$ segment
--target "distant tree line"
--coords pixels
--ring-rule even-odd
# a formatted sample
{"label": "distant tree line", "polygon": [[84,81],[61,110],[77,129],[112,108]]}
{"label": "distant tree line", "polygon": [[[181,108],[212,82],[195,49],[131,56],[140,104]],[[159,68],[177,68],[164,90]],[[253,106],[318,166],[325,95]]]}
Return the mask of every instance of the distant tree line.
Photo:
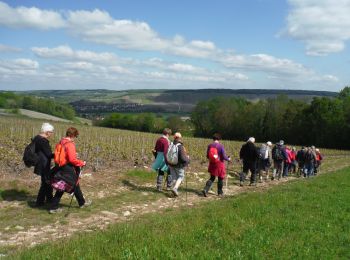
{"label": "distant tree line", "polygon": [[242,98],[214,98],[210,100],[199,102],[192,113],[191,117],[194,128],[194,135],[200,137],[209,137],[215,132],[220,132],[225,139],[245,140],[250,136],[256,137],[258,141],[263,142],[269,140],[275,142],[281,139],[285,139],[288,143],[297,144],[314,145],[322,147],[345,149],[350,149],[350,87],[345,87],[335,98],[323,97],[317,97],[313,99],[311,103],[289,99],[285,96],[279,96],[274,99],[261,100],[257,102],[250,102]]}
{"label": "distant tree line", "polygon": [[191,130],[192,124],[188,121],[182,119],[178,116],[171,116],[167,118],[163,116],[158,116],[154,113],[136,113],[132,114],[118,113],[112,113],[102,120],[94,123],[96,125],[104,127],[108,127],[115,128],[132,130],[146,132],[157,133],[161,133],[164,128],[167,127],[171,128],[174,132],[179,131],[188,135],[191,135]]}
{"label": "distant tree line", "polygon": [[17,109],[21,108],[43,113],[63,118],[70,120],[74,119],[75,115],[75,111],[72,106],[66,104],[62,104],[46,98],[39,98],[30,96],[18,95],[14,93],[10,92],[0,92],[0,108],[11,109]]}

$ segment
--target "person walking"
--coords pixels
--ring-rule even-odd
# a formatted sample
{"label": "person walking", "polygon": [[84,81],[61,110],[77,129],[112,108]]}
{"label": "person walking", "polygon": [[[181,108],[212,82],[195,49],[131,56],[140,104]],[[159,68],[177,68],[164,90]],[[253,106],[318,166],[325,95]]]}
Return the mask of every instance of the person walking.
{"label": "person walking", "polygon": [[272,144],[269,140],[266,144],[262,144],[260,148],[259,149],[259,155],[257,171],[258,171],[258,175],[260,182],[262,182],[262,177],[263,179],[262,172],[265,172],[266,180],[268,179],[269,174],[269,170],[272,164],[272,155],[271,148]]}
{"label": "person walking", "polygon": [[224,196],[223,189],[223,181],[226,175],[225,161],[231,161],[230,157],[226,155],[224,147],[220,142],[222,136],[218,133],[213,134],[213,142],[207,146],[207,157],[209,160],[208,172],[210,173],[210,177],[205,186],[202,192],[205,197],[207,197],[208,192],[212,186],[212,185],[215,180],[217,176],[218,178],[217,191],[219,196]]}
{"label": "person walking", "polygon": [[305,153],[305,158],[304,173],[304,177],[309,177],[314,175],[314,167],[316,160],[316,156],[315,152],[314,152],[312,147],[308,147]]}
{"label": "person walking", "polygon": [[[51,207],[49,211],[50,214],[56,213],[62,211],[59,207],[59,203],[65,191],[68,192],[73,192],[78,202],[80,208],[82,208],[91,205],[91,200],[85,200],[79,184],[79,180],[80,168],[86,165],[86,162],[78,159],[76,152],[76,147],[74,141],[78,137],[79,133],[77,129],[73,127],[67,129],[65,137],[61,139],[60,143],[63,150],[64,148],[64,152],[61,151],[64,158],[65,163],[62,165],[57,165],[57,171],[54,176],[54,179],[64,181],[66,185],[66,190],[57,190],[53,198]],[[60,156],[55,154],[55,158]]]}
{"label": "person walking", "polygon": [[284,166],[284,162],[287,158],[287,156],[284,145],[284,141],[280,139],[279,143],[276,143],[272,150],[272,157],[274,165],[273,173],[271,179],[272,180],[274,180],[276,176],[277,174],[277,177],[278,181],[281,177],[283,170]]}
{"label": "person walking", "polygon": [[296,156],[297,154],[296,149],[294,146],[291,151],[291,158],[290,156],[291,160],[290,169],[289,169],[291,174],[296,174],[297,163]]}
{"label": "person walking", "polygon": [[304,172],[305,159],[306,147],[302,146],[300,150],[297,152],[296,156],[296,160],[298,164],[298,168],[297,175],[299,177],[301,177]]}
{"label": "person walking", "polygon": [[292,159],[292,155],[291,151],[292,152],[289,146],[286,146],[285,149],[286,157],[284,162],[283,171],[282,177],[285,178],[283,177],[288,177],[289,170],[291,166]]}
{"label": "person walking", "polygon": [[40,187],[35,204],[36,207],[44,206],[45,203],[51,203],[53,198],[53,190],[50,183],[50,175],[51,161],[54,156],[51,147],[49,143],[49,139],[50,139],[54,132],[54,127],[49,123],[42,123],[40,134],[34,137],[33,141],[35,144],[35,152],[38,156],[39,160],[37,164],[35,165],[34,169],[34,173],[41,177],[41,183]]}
{"label": "person walking", "polygon": [[159,138],[157,139],[154,150],[153,151],[155,156],[155,160],[153,164],[152,165],[152,169],[153,169],[158,172],[156,183],[156,187],[158,191],[162,191],[162,187],[163,179],[166,172],[167,175],[166,181],[167,183],[167,190],[171,189],[172,180],[170,172],[168,165],[166,156],[169,146],[170,142],[169,137],[172,133],[171,129],[167,128],[166,127],[163,131],[163,135]]}
{"label": "person walking", "polygon": [[243,162],[243,170],[240,175],[240,186],[244,185],[245,178],[248,173],[249,170],[251,172],[250,183],[250,185],[256,185],[256,171],[257,161],[259,157],[259,153],[257,148],[254,143],[255,143],[255,139],[254,137],[250,137],[245,144],[241,146],[240,153],[240,158]]}
{"label": "person walking", "polygon": [[174,183],[174,186],[171,191],[176,197],[180,194],[178,194],[178,189],[182,182],[185,177],[185,167],[188,166],[189,162],[190,162],[189,157],[185,148],[183,144],[182,137],[181,133],[178,132],[174,134],[174,140],[171,146],[173,145],[175,149],[173,150],[177,151],[177,154],[173,156],[173,159],[176,158],[177,163],[175,164],[170,163],[169,153],[168,151],[167,158],[172,179]]}
{"label": "person walking", "polygon": [[316,155],[316,159],[315,168],[314,170],[315,174],[319,173],[321,164],[323,159],[323,157],[318,148],[316,148],[315,151]]}

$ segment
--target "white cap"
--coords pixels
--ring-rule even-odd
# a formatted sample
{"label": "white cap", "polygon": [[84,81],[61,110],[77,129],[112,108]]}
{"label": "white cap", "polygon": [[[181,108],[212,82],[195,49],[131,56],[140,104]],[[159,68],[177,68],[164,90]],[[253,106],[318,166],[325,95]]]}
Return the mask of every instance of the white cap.
{"label": "white cap", "polygon": [[43,123],[41,129],[41,133],[52,132],[54,131],[54,127],[49,123]]}
{"label": "white cap", "polygon": [[270,141],[269,140],[266,144],[269,146],[272,146],[272,142]]}
{"label": "white cap", "polygon": [[250,137],[247,142],[250,142],[255,143],[255,138],[254,137]]}

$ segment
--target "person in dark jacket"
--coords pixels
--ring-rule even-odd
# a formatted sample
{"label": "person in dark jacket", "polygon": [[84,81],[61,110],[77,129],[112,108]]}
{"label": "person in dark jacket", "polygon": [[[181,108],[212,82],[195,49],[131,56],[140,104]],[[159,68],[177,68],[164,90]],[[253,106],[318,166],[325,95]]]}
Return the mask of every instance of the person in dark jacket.
{"label": "person in dark jacket", "polygon": [[180,185],[185,177],[185,167],[188,166],[190,160],[185,148],[183,144],[182,137],[181,133],[178,132],[174,134],[174,139],[173,144],[178,146],[178,162],[176,165],[172,165],[169,163],[170,172],[172,177],[172,180],[175,181],[174,187],[172,189],[174,196],[178,196],[178,189]]}
{"label": "person in dark jacket", "polygon": [[34,137],[33,141],[35,142],[35,153],[39,156],[39,160],[37,164],[34,169],[34,173],[41,176],[41,183],[40,187],[35,204],[36,208],[42,206],[46,203],[51,203],[53,196],[53,190],[50,184],[50,172],[51,162],[53,155],[49,142],[49,138],[53,135],[54,128],[51,124],[47,123],[43,123],[42,125],[40,134]]}
{"label": "person in dark jacket", "polygon": [[272,174],[271,180],[274,180],[277,174],[278,181],[280,179],[283,172],[284,166],[284,161],[287,160],[288,156],[285,149],[284,142],[283,140],[280,140],[278,144],[277,142],[276,144],[272,150],[272,156],[274,163],[273,176]]}
{"label": "person in dark jacket", "polygon": [[298,168],[297,175],[299,177],[301,177],[304,171],[305,157],[306,148],[304,146],[297,152],[296,156],[296,160],[298,164]]}
{"label": "person in dark jacket", "polygon": [[240,174],[240,186],[244,185],[245,178],[248,173],[249,170],[251,172],[250,185],[256,185],[256,166],[259,155],[258,150],[254,143],[255,143],[255,139],[254,137],[250,137],[247,142],[243,145],[242,146],[240,152],[240,158],[243,162],[243,170]]}

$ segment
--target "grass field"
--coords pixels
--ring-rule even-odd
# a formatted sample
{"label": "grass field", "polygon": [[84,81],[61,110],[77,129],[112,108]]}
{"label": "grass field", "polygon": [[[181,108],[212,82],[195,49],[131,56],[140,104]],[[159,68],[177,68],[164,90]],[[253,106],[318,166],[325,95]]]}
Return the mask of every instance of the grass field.
{"label": "grass field", "polygon": [[[70,196],[64,195],[61,202],[63,213],[54,215],[48,214],[48,205],[42,208],[32,207],[39,187],[40,178],[24,167],[21,159],[24,148],[30,138],[37,133],[42,121],[38,120],[10,117],[0,117],[0,222],[0,256],[13,254],[15,258],[44,258],[43,255],[34,255],[49,241],[58,241],[57,245],[45,247],[51,258],[67,258],[69,244],[86,243],[86,251],[79,247],[75,251],[74,258],[118,258],[152,258],[169,258],[178,256],[182,258],[223,258],[219,255],[249,258],[279,256],[277,249],[291,244],[301,247],[301,241],[307,246],[307,241],[290,232],[290,228],[299,229],[297,216],[283,217],[288,214],[309,214],[300,205],[310,208],[309,212],[317,223],[321,223],[320,215],[313,214],[314,207],[322,212],[334,209],[338,200],[323,204],[322,193],[330,196],[330,201],[339,196],[329,189],[321,189],[325,184],[317,184],[319,180],[337,176],[330,173],[350,166],[350,151],[320,149],[325,156],[322,166],[323,175],[307,182],[301,178],[290,177],[277,181],[268,180],[253,187],[248,186],[240,187],[237,176],[242,167],[236,160],[228,166],[229,177],[224,191],[228,198],[219,201],[218,196],[212,195],[204,199],[200,193],[208,177],[205,151],[210,140],[206,139],[185,137],[184,140],[191,157],[191,164],[186,170],[188,179],[180,188],[180,196],[174,199],[170,191],[157,192],[155,188],[156,173],[149,168],[153,159],[151,152],[158,135],[137,132],[77,125],[81,133],[77,141],[77,149],[80,157],[88,160],[88,166],[84,170],[81,182],[83,194],[93,201],[92,207],[79,209],[74,199],[69,216],[65,217],[70,200]],[[298,192],[289,190],[287,183],[291,183],[291,187],[316,183],[313,189],[320,200],[308,200],[308,191],[304,192],[304,188],[297,188]],[[236,158],[242,142],[232,141],[223,141],[228,154]],[[61,123],[54,123],[56,133],[50,144],[55,144],[71,124]],[[334,192],[339,192],[348,187],[343,185],[344,180],[337,180],[339,191],[334,186]],[[274,224],[285,225],[286,233],[279,227],[274,227]],[[295,206],[286,209],[281,201]],[[280,236],[286,236],[286,241],[274,240]],[[26,252],[27,247],[34,247],[34,251]],[[281,216],[273,216],[275,209]],[[175,245],[180,247],[179,253],[174,249]],[[252,219],[247,212],[257,217]],[[341,210],[336,210],[334,214],[340,214]],[[222,221],[215,221],[217,215]],[[86,242],[79,239],[86,236]],[[134,243],[137,237],[141,243]],[[216,229],[224,229],[222,234]],[[333,246],[337,251],[341,246]],[[259,249],[262,244],[267,248]],[[324,230],[328,237],[328,228]],[[313,205],[302,205],[309,202]],[[270,233],[277,237],[269,237]],[[294,255],[286,252],[286,256]],[[337,227],[331,222],[331,227]],[[261,231],[254,229],[267,229]]]}
{"label": "grass field", "polygon": [[171,209],[162,214],[150,214],[127,223],[122,223],[111,226],[107,231],[90,234],[82,236],[78,234],[67,240],[61,240],[39,246],[12,256],[13,258],[32,259],[143,259],[248,259],[350,259],[350,253],[350,168],[333,173],[324,175],[314,178],[277,186],[265,192],[247,193],[225,199],[212,201],[195,208],[182,207],[178,209]]}

